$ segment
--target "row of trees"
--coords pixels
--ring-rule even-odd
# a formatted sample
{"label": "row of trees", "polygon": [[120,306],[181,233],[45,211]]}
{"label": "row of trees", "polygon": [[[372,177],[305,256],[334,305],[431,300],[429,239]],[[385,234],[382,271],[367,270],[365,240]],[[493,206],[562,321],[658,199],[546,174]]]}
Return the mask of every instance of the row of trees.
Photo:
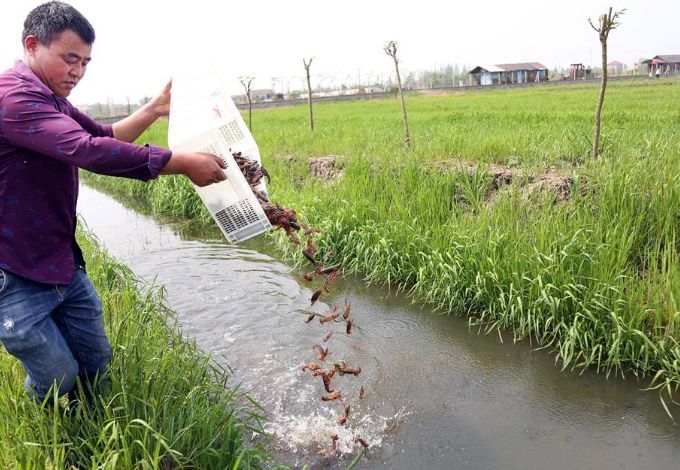
{"label": "row of trees", "polygon": [[[610,32],[619,26],[619,19],[626,10],[614,11],[610,7],[608,12],[601,15],[596,23],[590,17],[588,21],[591,27],[597,32],[601,46],[601,81],[596,108],[592,146],[592,156],[595,160],[599,157],[600,147],[601,115],[603,107],[608,77],[607,64],[607,42]],[[384,47],[385,53],[392,58],[395,69],[396,87],[401,103],[404,132],[404,145],[407,149],[411,147],[411,142],[406,105],[404,95],[404,89],[399,68],[399,60],[397,56],[397,41],[389,41]],[[313,105],[313,98],[310,69],[314,58],[303,58],[307,88],[307,98],[310,130],[314,130]],[[450,68],[438,73],[433,72],[428,75],[423,75],[421,79],[429,80],[431,88],[444,82],[448,77],[452,77],[449,82],[455,86],[456,69]],[[252,132],[252,106],[251,87],[254,77],[240,77],[240,81],[244,89],[248,103],[248,125]],[[463,69],[458,71],[458,76],[468,72]],[[406,80],[412,80],[411,75]]]}

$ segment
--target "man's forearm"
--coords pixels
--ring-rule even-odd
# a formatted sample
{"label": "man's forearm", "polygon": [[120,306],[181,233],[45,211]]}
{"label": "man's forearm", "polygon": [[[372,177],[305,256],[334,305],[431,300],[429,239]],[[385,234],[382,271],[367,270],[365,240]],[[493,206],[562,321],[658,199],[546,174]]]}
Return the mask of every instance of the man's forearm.
{"label": "man's forearm", "polygon": [[148,103],[129,116],[113,124],[113,134],[116,139],[131,143],[134,141],[160,116],[154,112],[152,107]]}

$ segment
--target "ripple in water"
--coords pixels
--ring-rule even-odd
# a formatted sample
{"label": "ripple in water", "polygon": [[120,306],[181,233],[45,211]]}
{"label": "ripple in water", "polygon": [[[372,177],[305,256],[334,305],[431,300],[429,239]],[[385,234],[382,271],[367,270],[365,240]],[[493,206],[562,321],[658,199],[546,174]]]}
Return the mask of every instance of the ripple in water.
{"label": "ripple in water", "polygon": [[407,318],[403,317],[399,318],[389,318],[383,317],[372,320],[370,324],[370,335],[372,336],[389,339],[392,338],[399,338],[412,336],[418,328],[418,324],[414,318]]}

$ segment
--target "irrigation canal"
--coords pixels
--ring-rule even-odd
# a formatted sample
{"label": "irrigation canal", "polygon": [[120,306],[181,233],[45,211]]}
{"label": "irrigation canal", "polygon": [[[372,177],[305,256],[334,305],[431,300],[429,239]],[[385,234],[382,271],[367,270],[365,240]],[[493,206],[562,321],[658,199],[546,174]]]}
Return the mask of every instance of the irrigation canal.
{"label": "irrigation canal", "polygon": [[[587,371],[581,374],[560,371],[549,353],[533,350],[527,342],[514,344],[510,335],[481,335],[468,329],[465,319],[436,314],[400,296],[352,277],[337,280],[325,303],[314,307],[320,313],[349,299],[356,323],[350,336],[337,332],[328,342],[331,358],[362,367],[361,375],[336,377],[332,383],[350,397],[353,409],[344,428],[335,422],[342,407],[319,400],[324,391],[321,380],[299,371],[301,365],[316,358],[311,346],[320,342],[327,329],[317,322],[303,323],[312,292],[296,270],[267,254],[272,252],[258,240],[230,247],[225,240],[201,236],[183,237],[168,225],[122,205],[112,197],[82,185],[78,211],[106,249],[144,279],[165,285],[169,306],[176,312],[183,332],[217,360],[233,369],[232,386],[238,383],[265,407],[268,420],[265,428],[273,435],[272,448],[282,462],[301,467],[306,462],[313,468],[346,468],[352,459],[353,437],[361,436],[372,445],[359,468],[496,469],[676,469],[680,460],[680,428],[665,414],[656,392],[640,392],[644,384],[635,381],[609,378]],[[315,451],[330,444],[329,435],[338,433],[342,458],[323,459]],[[364,400],[356,400],[361,385],[366,391]]]}

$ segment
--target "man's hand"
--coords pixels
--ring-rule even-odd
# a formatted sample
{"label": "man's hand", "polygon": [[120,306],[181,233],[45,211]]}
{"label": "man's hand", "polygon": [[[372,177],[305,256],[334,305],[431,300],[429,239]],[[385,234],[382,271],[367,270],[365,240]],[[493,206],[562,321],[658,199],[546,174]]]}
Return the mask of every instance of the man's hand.
{"label": "man's hand", "polygon": [[223,170],[227,167],[222,159],[212,154],[199,152],[193,153],[173,153],[170,159],[161,172],[161,174],[184,174],[196,185],[202,187],[211,184],[226,180],[226,175]]}
{"label": "man's hand", "polygon": [[131,143],[135,141],[157,118],[168,115],[170,107],[171,81],[169,81],[164,87],[160,94],[155,97],[131,115],[113,124],[113,134],[116,139]]}
{"label": "man's hand", "polygon": [[169,115],[170,108],[171,92],[172,81],[170,80],[164,87],[160,94],[153,98],[148,104],[152,111],[157,117]]}

